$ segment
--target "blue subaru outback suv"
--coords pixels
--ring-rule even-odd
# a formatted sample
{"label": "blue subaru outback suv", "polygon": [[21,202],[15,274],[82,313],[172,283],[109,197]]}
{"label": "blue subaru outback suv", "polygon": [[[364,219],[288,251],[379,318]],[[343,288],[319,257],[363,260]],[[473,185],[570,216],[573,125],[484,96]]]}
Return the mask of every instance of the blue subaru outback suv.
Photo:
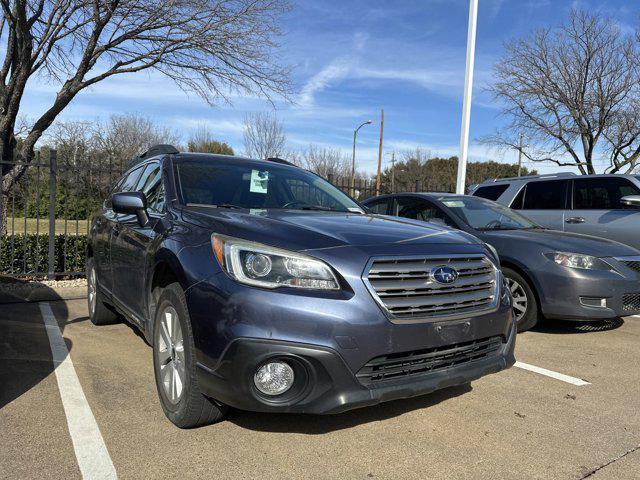
{"label": "blue subaru outback suv", "polygon": [[443,387],[467,383],[484,375],[506,369],[514,363],[515,326],[508,294],[494,253],[472,235],[415,221],[366,214],[357,203],[320,177],[278,159],[258,160],[207,154],[180,153],[168,145],[151,148],[121,179],[91,225],[87,266],[89,311],[93,324],[105,324],[123,317],[138,327],[153,348],[155,378],[161,405],[168,418],[179,427],[192,427],[220,420],[227,407],[266,412],[334,413],[395,399],[425,394]]}

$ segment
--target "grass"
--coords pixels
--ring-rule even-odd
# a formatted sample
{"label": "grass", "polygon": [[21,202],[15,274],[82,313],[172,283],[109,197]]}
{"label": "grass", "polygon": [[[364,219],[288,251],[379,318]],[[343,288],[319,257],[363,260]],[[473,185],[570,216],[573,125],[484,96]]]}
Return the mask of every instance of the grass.
{"label": "grass", "polygon": [[[79,235],[87,235],[87,220],[66,220],[66,234],[76,236],[76,227]],[[25,217],[17,217],[13,218],[9,217],[7,221],[8,234],[23,235],[25,232]],[[36,234],[38,231],[38,220],[35,218],[26,218],[26,234]],[[49,223],[48,218],[41,218],[39,221],[39,234],[49,234]],[[65,219],[55,219],[55,230],[56,234],[65,234]]]}

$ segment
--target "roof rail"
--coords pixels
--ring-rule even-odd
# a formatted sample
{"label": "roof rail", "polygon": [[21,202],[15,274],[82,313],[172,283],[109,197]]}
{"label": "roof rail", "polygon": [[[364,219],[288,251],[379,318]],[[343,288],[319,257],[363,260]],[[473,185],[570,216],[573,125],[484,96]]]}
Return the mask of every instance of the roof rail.
{"label": "roof rail", "polygon": [[159,144],[151,147],[145,152],[133,158],[128,167],[132,167],[145,160],[159,155],[166,154],[176,154],[180,152],[173,146],[168,144]]}
{"label": "roof rail", "polygon": [[535,175],[514,177],[510,177],[489,179],[485,180],[482,184],[491,183],[506,181],[526,179],[551,178],[572,176],[576,176],[576,173],[572,172],[557,172],[559,173],[547,174]]}
{"label": "roof rail", "polygon": [[144,159],[150,158],[162,154],[176,154],[180,152],[173,146],[168,144],[158,144],[160,145],[155,145],[151,147],[137,158]]}
{"label": "roof rail", "polygon": [[268,161],[270,161],[276,163],[285,164],[283,165],[297,166],[291,162],[288,161],[277,157],[269,157],[265,159]]}

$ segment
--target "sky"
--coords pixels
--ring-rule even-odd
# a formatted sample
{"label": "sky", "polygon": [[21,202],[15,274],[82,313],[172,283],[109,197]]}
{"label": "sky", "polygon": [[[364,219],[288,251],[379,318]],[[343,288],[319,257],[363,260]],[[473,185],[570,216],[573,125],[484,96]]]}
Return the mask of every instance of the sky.
{"label": "sky", "polygon": [[[384,167],[389,164],[391,151],[399,153],[419,146],[438,156],[457,155],[459,146],[468,20],[468,0],[414,0],[398,1],[358,0],[294,0],[293,9],[281,20],[284,33],[280,54],[284,62],[293,66],[293,102],[275,101],[276,114],[283,122],[290,150],[304,149],[311,143],[342,150],[350,156],[354,127],[371,118],[373,124],[362,128],[358,136],[357,161],[360,170],[373,174],[377,167],[380,109],[385,110]],[[492,79],[492,68],[502,55],[504,41],[525,35],[536,28],[555,26],[567,18],[572,7],[598,11],[613,18],[624,32],[634,31],[640,19],[640,10],[633,0],[479,0],[473,97],[471,116],[469,160],[516,161],[516,153],[487,148],[479,140],[495,131],[505,121],[486,90]],[[66,120],[103,120],[114,114],[131,112],[144,115],[177,132],[185,141],[199,125],[206,125],[217,138],[230,144],[238,154],[243,152],[242,123],[246,113],[273,109],[269,103],[257,97],[234,97],[231,105],[222,102],[212,108],[194,94],[186,94],[159,74],[145,72],[127,76],[116,76],[81,93],[59,118]],[[43,112],[55,95],[57,86],[37,79],[30,82],[22,107],[22,114],[31,119]],[[527,165],[545,173],[557,170],[553,165]]]}

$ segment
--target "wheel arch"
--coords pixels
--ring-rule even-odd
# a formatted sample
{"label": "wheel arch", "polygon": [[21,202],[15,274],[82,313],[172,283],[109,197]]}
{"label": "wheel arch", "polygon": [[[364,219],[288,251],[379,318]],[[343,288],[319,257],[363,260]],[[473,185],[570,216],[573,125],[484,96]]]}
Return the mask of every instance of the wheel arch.
{"label": "wheel arch", "polygon": [[152,341],[153,326],[157,305],[159,288],[165,287],[173,283],[179,283],[185,291],[188,287],[186,278],[183,269],[174,253],[167,249],[162,249],[156,252],[153,266],[150,270],[147,281],[146,293],[148,298],[147,305],[147,328],[145,328],[145,335],[148,341]]}
{"label": "wheel arch", "polygon": [[534,279],[527,271],[524,267],[517,263],[506,259],[501,259],[500,263],[502,267],[508,268],[516,272],[526,280],[529,284],[534,294],[536,302],[538,307],[538,311],[542,313],[542,304],[540,295],[539,291],[539,287],[537,283]]}

